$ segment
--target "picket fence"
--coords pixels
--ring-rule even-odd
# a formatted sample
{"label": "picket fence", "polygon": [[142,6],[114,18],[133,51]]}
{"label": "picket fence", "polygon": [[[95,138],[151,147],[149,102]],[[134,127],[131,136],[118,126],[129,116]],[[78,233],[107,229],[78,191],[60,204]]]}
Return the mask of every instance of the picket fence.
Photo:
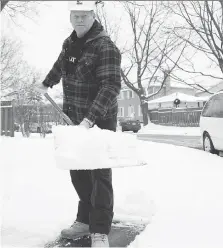
{"label": "picket fence", "polygon": [[151,122],[155,124],[171,126],[190,127],[198,127],[199,125],[200,117],[202,110],[202,108],[172,108],[170,109],[158,109],[150,111],[150,114]]}

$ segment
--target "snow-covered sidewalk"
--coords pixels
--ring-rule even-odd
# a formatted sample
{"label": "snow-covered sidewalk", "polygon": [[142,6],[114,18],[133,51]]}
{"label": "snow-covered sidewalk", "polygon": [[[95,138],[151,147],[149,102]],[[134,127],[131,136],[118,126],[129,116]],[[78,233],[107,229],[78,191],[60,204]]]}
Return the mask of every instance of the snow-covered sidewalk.
{"label": "snow-covered sidewalk", "polygon": [[200,136],[200,128],[198,127],[182,127],[170,126],[158,125],[151,123],[148,124],[148,125],[144,127],[142,126],[141,130],[137,133],[140,134],[156,134],[171,135],[196,136]]}

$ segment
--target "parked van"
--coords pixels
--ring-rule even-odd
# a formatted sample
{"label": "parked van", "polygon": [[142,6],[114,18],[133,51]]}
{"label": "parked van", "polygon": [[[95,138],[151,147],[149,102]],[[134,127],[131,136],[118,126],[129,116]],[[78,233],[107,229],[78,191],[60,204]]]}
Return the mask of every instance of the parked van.
{"label": "parked van", "polygon": [[201,135],[203,143],[203,149],[208,152],[215,154],[223,153],[223,91],[221,91],[210,97],[210,98],[205,104],[201,114],[200,121],[200,125]]}

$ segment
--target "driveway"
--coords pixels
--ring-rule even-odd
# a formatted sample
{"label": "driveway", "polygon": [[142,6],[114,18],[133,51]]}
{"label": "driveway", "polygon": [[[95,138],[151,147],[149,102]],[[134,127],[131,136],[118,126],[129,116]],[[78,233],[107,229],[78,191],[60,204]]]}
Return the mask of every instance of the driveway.
{"label": "driveway", "polygon": [[189,147],[198,149],[202,149],[202,145],[201,143],[200,136],[195,136],[177,135],[172,135],[154,134],[137,134],[138,139],[146,141],[150,141],[154,142],[171,144],[181,146]]}

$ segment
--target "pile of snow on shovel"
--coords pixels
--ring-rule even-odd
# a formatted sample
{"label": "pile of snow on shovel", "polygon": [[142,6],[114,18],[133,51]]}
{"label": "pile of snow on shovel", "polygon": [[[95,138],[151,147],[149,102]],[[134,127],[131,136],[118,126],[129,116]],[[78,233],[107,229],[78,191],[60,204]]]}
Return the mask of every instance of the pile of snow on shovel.
{"label": "pile of snow on shovel", "polygon": [[98,169],[103,168],[124,167],[145,165],[147,161],[143,157],[145,151],[140,150],[140,142],[144,141],[137,140],[137,136],[129,133],[115,132],[101,129],[96,126],[90,129],[86,129],[85,127],[77,126],[64,126],[60,125],[58,126],[54,126],[52,130],[54,137],[55,155],[56,163],[58,168],[71,170],[72,169],[76,170],[81,169]]}

